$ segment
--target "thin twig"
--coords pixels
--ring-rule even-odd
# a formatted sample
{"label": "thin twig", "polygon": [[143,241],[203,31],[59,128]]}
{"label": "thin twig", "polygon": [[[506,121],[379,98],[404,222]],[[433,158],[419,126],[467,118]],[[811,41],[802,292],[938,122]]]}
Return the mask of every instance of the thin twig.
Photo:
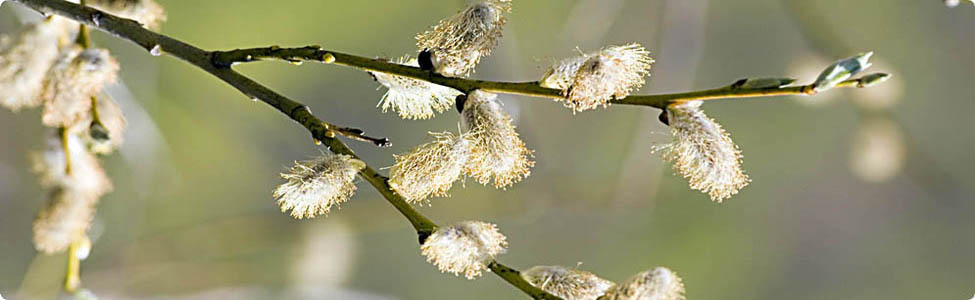
{"label": "thin twig", "polygon": [[[297,48],[282,48],[278,46],[243,49],[213,52],[213,64],[228,68],[235,64],[259,61],[280,60],[292,63],[309,61],[344,65],[370,71],[402,76],[453,88],[465,93],[478,89],[491,92],[522,95],[554,99],[564,99],[562,91],[543,87],[537,81],[529,82],[503,82],[447,77],[415,67],[393,63],[383,59],[373,59],[324,49],[319,46],[309,46]],[[648,95],[632,95],[622,99],[615,99],[610,102],[617,104],[648,106],[662,109],[671,103],[698,100],[709,100],[796,95],[812,95],[816,93],[810,85],[760,89],[756,88],[734,89],[731,85],[719,88],[691,92]],[[841,84],[836,87],[856,88],[857,85]]]}
{"label": "thin twig", "polygon": [[[95,9],[60,0],[13,0],[45,14],[57,14],[109,33],[137,44],[152,53],[162,51],[196,66],[229,84],[248,96],[258,99],[275,108],[303,126],[310,132],[314,139],[327,145],[332,152],[358,157],[348,146],[335,137],[335,133],[355,135],[348,129],[334,126],[315,117],[305,105],[289,99],[223,65],[213,64],[214,53],[203,50],[178,40],[145,29],[136,21],[117,17]],[[368,165],[358,174],[376,188],[385,199],[407,218],[416,231],[421,243],[437,229],[437,225],[417,211],[389,186],[387,177],[381,175]],[[507,272],[494,273],[535,299],[561,299],[532,286],[519,276],[511,276],[518,271],[506,267]],[[495,262],[491,265],[503,266]]]}

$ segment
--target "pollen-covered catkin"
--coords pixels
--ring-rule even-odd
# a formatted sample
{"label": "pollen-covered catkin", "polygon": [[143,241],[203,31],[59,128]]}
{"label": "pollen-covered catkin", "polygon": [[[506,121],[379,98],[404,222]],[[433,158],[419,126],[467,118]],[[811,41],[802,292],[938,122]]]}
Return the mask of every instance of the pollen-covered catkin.
{"label": "pollen-covered catkin", "polygon": [[672,271],[664,267],[659,267],[637,274],[625,282],[614,287],[601,299],[608,300],[685,300],[685,295],[684,286],[680,277]]}
{"label": "pollen-covered catkin", "polygon": [[15,111],[41,104],[41,91],[44,79],[48,71],[57,60],[59,53],[59,40],[67,34],[64,25],[64,20],[58,17],[53,17],[26,26],[20,33],[13,37],[4,36],[0,38],[0,105]]}
{"label": "pollen-covered catkin", "polygon": [[610,100],[625,98],[632,91],[643,85],[653,62],[647,50],[639,44],[633,43],[628,45],[607,47],[597,52],[570,58],[554,63],[545,74],[541,80],[541,85],[545,87],[562,90],[565,97],[565,106],[577,111],[582,111],[608,105]]}
{"label": "pollen-covered catkin", "polygon": [[476,90],[468,94],[462,113],[462,121],[465,135],[469,136],[471,143],[471,152],[469,161],[465,168],[465,173],[481,184],[486,184],[493,179],[495,188],[505,188],[521,180],[530,174],[530,169],[534,164],[532,151],[526,148],[525,144],[519,137],[509,115],[503,111],[496,94]]}
{"label": "pollen-covered catkin", "polygon": [[524,279],[536,287],[566,300],[595,300],[606,293],[609,289],[613,287],[614,283],[610,281],[599,277],[592,273],[576,269],[571,269],[560,266],[535,266],[520,273]]}
{"label": "pollen-covered catkin", "polygon": [[160,26],[166,19],[166,15],[162,6],[152,0],[89,0],[87,4],[93,7],[104,10],[120,17],[136,20],[148,29],[158,30]]}
{"label": "pollen-covered catkin", "polygon": [[[406,77],[378,72],[370,72],[375,80],[388,89],[379,103],[384,113],[389,109],[395,110],[403,119],[428,119],[434,117],[435,113],[441,113],[452,106],[456,97],[462,93],[454,89],[427,82]],[[396,63],[415,67],[419,66],[415,58],[402,57]]]}
{"label": "pollen-covered catkin", "polygon": [[502,35],[502,29],[506,21],[504,14],[511,11],[511,0],[487,0],[475,2],[459,13],[442,21],[432,29],[416,36],[418,49],[431,52],[433,65],[436,71],[442,75],[452,77],[465,76],[471,72],[482,57],[489,55],[496,46]]}
{"label": "pollen-covered catkin", "polygon": [[87,117],[91,110],[91,97],[96,97],[107,84],[115,82],[119,68],[117,61],[112,57],[106,49],[84,49],[74,46],[63,50],[58,62],[52,68],[46,78],[42,94],[45,105],[42,116],[42,120],[45,125],[53,127],[70,127]]}
{"label": "pollen-covered catkin", "polygon": [[291,210],[290,215],[296,219],[311,218],[328,213],[332,207],[348,200],[356,190],[354,180],[357,173],[365,167],[365,163],[348,155],[324,154],[314,159],[303,161],[296,161],[294,166],[286,173],[281,174],[281,177],[288,181],[276,188],[272,193],[283,213]]}
{"label": "pollen-covered catkin", "polygon": [[429,133],[435,140],[416,147],[404,155],[394,155],[396,162],[390,169],[390,178],[389,183],[392,189],[401,195],[410,203],[418,203],[432,196],[448,196],[448,192],[454,182],[460,178],[464,167],[468,160],[470,152],[470,142],[465,135],[458,136],[447,131],[440,133]]}
{"label": "pollen-covered catkin", "polygon": [[702,112],[700,100],[685,103],[673,104],[667,107],[668,117],[673,138],[671,143],[659,147],[655,147],[654,151],[661,151],[665,160],[670,162],[675,170],[688,180],[691,188],[708,194],[712,200],[719,202],[732,196],[749,183],[749,179],[742,169],[741,163],[742,153],[722,126]]}
{"label": "pollen-covered catkin", "polygon": [[507,245],[506,237],[499,232],[496,225],[478,221],[467,221],[439,228],[425,240],[421,247],[422,254],[427,257],[427,261],[435,265],[443,272],[448,272],[457,275],[463,274],[467,279],[473,279],[480,276],[482,272],[493,259],[503,253]]}

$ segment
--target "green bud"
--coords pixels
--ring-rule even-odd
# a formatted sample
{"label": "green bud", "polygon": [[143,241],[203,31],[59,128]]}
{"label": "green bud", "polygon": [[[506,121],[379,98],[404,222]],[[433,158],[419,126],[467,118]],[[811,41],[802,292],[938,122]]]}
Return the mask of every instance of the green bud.
{"label": "green bud", "polygon": [[892,75],[885,73],[874,73],[861,77],[858,81],[857,88],[864,88],[872,86],[883,82],[889,79]]}
{"label": "green bud", "polygon": [[850,78],[854,75],[872,66],[869,60],[874,52],[867,52],[842,60],[838,61],[825,69],[819,76],[813,85],[817,92],[825,91]]}
{"label": "green bud", "polygon": [[748,78],[739,80],[730,86],[733,89],[769,89],[780,88],[788,85],[794,83],[797,79],[789,78]]}

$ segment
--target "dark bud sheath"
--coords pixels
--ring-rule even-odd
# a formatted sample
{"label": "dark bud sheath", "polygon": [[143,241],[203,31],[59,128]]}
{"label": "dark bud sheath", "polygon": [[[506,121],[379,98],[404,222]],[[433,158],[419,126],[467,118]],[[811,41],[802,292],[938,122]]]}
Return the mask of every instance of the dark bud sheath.
{"label": "dark bud sheath", "polygon": [[456,96],[455,101],[456,108],[458,112],[459,113],[463,113],[463,110],[465,106],[465,104],[467,100],[467,95],[463,94]]}
{"label": "dark bud sheath", "polygon": [[669,121],[668,113],[667,109],[663,109],[659,115],[658,116],[658,120],[665,125],[670,126]]}
{"label": "dark bud sheath", "polygon": [[417,60],[420,68],[427,71],[433,71],[434,69],[432,58],[432,52],[425,49],[419,53]]}

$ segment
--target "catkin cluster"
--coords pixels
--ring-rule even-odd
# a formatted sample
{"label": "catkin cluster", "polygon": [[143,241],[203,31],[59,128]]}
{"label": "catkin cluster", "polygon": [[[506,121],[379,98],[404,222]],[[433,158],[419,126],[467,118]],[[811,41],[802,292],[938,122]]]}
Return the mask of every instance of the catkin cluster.
{"label": "catkin cluster", "polygon": [[[87,42],[75,44],[81,31],[76,23],[53,15],[26,26],[17,35],[0,37],[0,105],[13,111],[42,106],[41,123],[54,131],[46,149],[30,155],[30,159],[42,185],[50,190],[48,202],[37,215],[33,226],[35,247],[43,253],[55,253],[65,250],[70,245],[87,239],[87,231],[94,216],[96,204],[101,197],[112,190],[112,184],[102,168],[96,155],[112,153],[121,143],[126,122],[118,103],[102,93],[106,86],[115,82],[120,66],[106,49],[88,48]],[[88,4],[121,16],[131,18],[155,28],[165,19],[161,7],[151,0],[91,0]]]}
{"label": "catkin cluster", "polygon": [[412,203],[417,203],[431,196],[447,196],[447,192],[454,182],[465,175],[482,184],[492,183],[497,188],[506,188],[528,176],[534,163],[531,159],[533,153],[525,145],[515,130],[510,116],[503,111],[496,95],[477,90],[472,92],[463,98],[462,123],[463,131],[459,136],[448,133],[434,134],[435,140],[415,148],[405,154],[395,156],[396,162],[390,170],[390,185],[408,201]]}

